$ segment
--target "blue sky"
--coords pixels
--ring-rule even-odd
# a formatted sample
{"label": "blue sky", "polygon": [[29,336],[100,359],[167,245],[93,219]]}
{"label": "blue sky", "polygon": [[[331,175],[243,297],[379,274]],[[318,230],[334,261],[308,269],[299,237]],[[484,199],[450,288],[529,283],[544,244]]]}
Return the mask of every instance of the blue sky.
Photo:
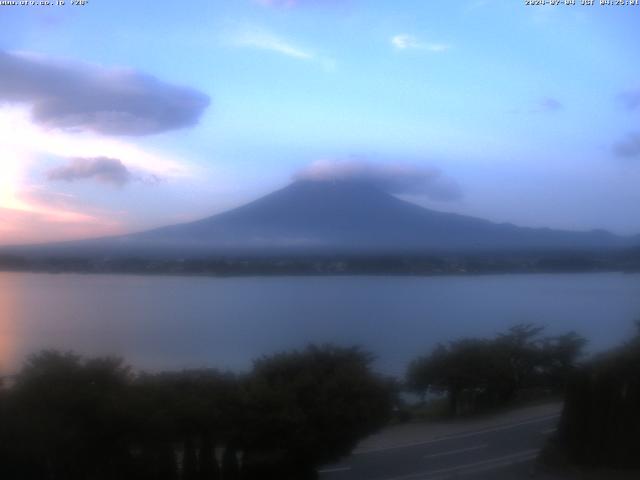
{"label": "blue sky", "polygon": [[[198,218],[242,203],[286,184],[295,173],[314,163],[380,166],[400,165],[437,171],[440,178],[457,185],[461,195],[445,200],[413,191],[404,196],[427,207],[527,225],[575,229],[605,228],[621,233],[639,233],[640,175],[640,7],[526,6],[521,1],[475,0],[452,2],[335,0],[244,0],[179,2],[92,0],[84,7],[0,6],[0,111],[0,144],[7,154],[0,169],[0,243],[57,239],[143,229],[151,226]],[[143,103],[123,107],[119,100],[122,90],[163,104],[178,120]],[[55,106],[47,102],[46,83],[63,77]],[[3,83],[2,68],[11,73]]]}

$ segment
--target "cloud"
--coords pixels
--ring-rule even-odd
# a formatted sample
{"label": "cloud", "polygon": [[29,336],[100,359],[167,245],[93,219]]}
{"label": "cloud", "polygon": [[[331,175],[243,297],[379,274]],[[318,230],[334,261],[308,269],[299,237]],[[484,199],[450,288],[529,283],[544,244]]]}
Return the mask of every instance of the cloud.
{"label": "cloud", "polygon": [[564,108],[563,104],[557,99],[552,97],[543,97],[539,102],[539,110],[545,112],[556,112]]}
{"label": "cloud", "polygon": [[58,60],[38,55],[0,51],[0,103],[25,104],[30,107],[32,121],[44,127],[78,131],[87,131],[107,135],[147,135],[195,125],[210,101],[208,96],[194,89],[168,84],[148,75],[128,69],[117,69]]}
{"label": "cloud", "polygon": [[245,29],[234,36],[233,43],[238,46],[254,48],[269,51],[300,60],[310,60],[314,58],[313,54],[268,31],[257,29]]}
{"label": "cloud", "polygon": [[335,60],[329,57],[318,55],[274,33],[264,29],[256,27],[244,27],[233,33],[226,35],[225,42],[233,46],[239,47],[256,49],[274,53],[298,60],[312,62],[320,65],[326,72],[333,72],[336,68],[336,64]]}
{"label": "cloud", "polygon": [[[132,169],[152,173],[164,178],[177,178],[192,177],[194,173],[192,167],[182,159],[174,158],[139,146],[125,139],[106,137],[91,132],[75,133],[62,130],[44,128],[31,121],[29,111],[23,107],[0,107],[0,143],[3,149],[3,162],[0,162],[0,188],[6,178],[10,178],[9,182],[14,185],[22,183],[21,178],[29,165],[35,165],[53,157],[64,159],[105,157],[118,159]],[[2,200],[0,194],[0,205]]]}
{"label": "cloud", "polygon": [[[0,106],[0,144],[2,148],[2,159],[0,165],[0,244],[5,244],[68,239],[112,234],[124,231],[126,223],[131,230],[149,217],[143,204],[131,204],[132,217],[122,217],[121,212],[113,210],[108,196],[90,194],[82,198],[73,198],[66,192],[51,192],[58,184],[33,184],[41,177],[53,158],[62,159],[65,166],[69,159],[106,157],[120,160],[132,174],[131,182],[154,184],[166,180],[174,185],[197,177],[199,169],[184,158],[177,158],[130,143],[129,139],[106,137],[90,132],[76,133],[55,129],[47,129],[32,122],[27,106]],[[90,206],[95,198],[104,209]],[[133,217],[137,215],[137,224],[132,223]]]}
{"label": "cloud", "polygon": [[621,158],[631,158],[640,157],[640,132],[635,132],[628,134],[626,138],[615,144],[613,148],[615,155]]}
{"label": "cloud", "polygon": [[162,182],[164,178],[157,174],[146,171],[142,171],[134,172],[124,164],[121,160],[107,157],[94,157],[92,158],[75,158],[69,159],[66,165],[57,167],[52,169],[47,172],[47,178],[52,181],[60,181],[73,182],[79,180],[83,180],[92,179],[105,184],[109,184],[117,186],[122,186],[133,181],[143,183],[149,185],[155,185]]}
{"label": "cloud", "polygon": [[397,49],[400,50],[415,49],[428,51],[434,53],[440,53],[451,49],[450,45],[439,43],[427,43],[423,42],[414,36],[406,34],[400,34],[393,36],[390,40],[391,44]]}
{"label": "cloud", "polygon": [[315,162],[294,175],[294,180],[327,181],[352,181],[368,183],[391,194],[425,195],[433,200],[446,201],[456,200],[462,198],[462,192],[458,184],[452,179],[446,176],[437,168],[409,164],[395,163],[380,164],[358,159],[348,159],[346,160],[323,160]]}
{"label": "cloud", "polygon": [[627,110],[632,111],[638,109],[640,106],[640,88],[635,90],[630,90],[622,92],[618,95],[618,99],[620,102]]}
{"label": "cloud", "polygon": [[102,183],[120,186],[124,185],[130,182],[133,177],[130,171],[120,160],[106,157],[97,157],[95,158],[76,158],[70,159],[67,165],[54,168],[48,172],[47,177],[50,180],[71,182],[79,180],[92,179]]}

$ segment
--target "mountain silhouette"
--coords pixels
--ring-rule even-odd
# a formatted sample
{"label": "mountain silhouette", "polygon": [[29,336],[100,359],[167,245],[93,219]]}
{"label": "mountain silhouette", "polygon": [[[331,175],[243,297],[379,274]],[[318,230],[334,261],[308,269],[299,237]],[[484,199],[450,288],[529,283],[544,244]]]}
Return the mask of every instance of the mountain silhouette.
{"label": "mountain silhouette", "polygon": [[621,237],[601,229],[586,232],[521,227],[506,223],[497,223],[473,217],[431,210],[400,199],[366,182],[348,180],[328,181],[301,180],[238,208],[200,220],[122,236],[21,248],[20,253],[96,255],[151,255],[177,257],[198,256],[207,253],[223,254],[246,253],[362,253],[495,252],[549,250],[597,250],[621,248],[640,245],[640,237]]}
{"label": "mountain silhouette", "polygon": [[583,249],[623,247],[638,243],[636,238],[624,238],[602,230],[582,232],[520,227],[510,224],[500,224],[468,216],[430,210],[395,197],[365,182],[351,181],[315,181],[305,180],[295,182],[284,188],[238,208],[198,221],[165,227],[129,236],[129,240],[144,243],[243,248],[279,248],[369,250],[470,250],[506,249],[511,250],[534,249]]}

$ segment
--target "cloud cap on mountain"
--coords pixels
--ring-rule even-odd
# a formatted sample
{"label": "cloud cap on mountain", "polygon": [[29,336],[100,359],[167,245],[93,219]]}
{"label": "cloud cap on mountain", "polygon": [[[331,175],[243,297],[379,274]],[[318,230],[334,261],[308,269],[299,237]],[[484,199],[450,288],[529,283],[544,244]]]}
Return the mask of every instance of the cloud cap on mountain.
{"label": "cloud cap on mountain", "polygon": [[391,194],[424,195],[433,200],[444,201],[452,201],[462,198],[462,192],[460,186],[452,179],[442,173],[438,168],[407,163],[378,163],[357,159],[350,159],[346,160],[321,160],[311,164],[294,175],[294,180],[321,181],[355,181],[369,184]]}

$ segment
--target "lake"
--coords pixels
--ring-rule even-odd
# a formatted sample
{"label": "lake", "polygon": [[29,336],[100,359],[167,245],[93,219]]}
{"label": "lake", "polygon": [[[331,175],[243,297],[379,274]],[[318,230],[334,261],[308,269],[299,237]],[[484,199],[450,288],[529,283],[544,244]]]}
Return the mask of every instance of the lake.
{"label": "lake", "polygon": [[383,373],[401,374],[411,358],[428,351],[434,344],[466,336],[490,336],[520,322],[535,322],[546,326],[551,334],[574,330],[588,338],[593,352],[617,345],[635,331],[633,321],[640,318],[640,274],[581,274],[409,277],[242,277],[230,278],[159,276],[0,273],[0,367],[5,373],[15,370],[27,354],[49,347],[93,355],[112,354],[123,356],[133,367],[150,370],[209,366],[237,370],[249,369],[253,358],[284,349],[304,347],[308,343],[336,342],[342,345],[358,344],[377,355],[376,366]]}

